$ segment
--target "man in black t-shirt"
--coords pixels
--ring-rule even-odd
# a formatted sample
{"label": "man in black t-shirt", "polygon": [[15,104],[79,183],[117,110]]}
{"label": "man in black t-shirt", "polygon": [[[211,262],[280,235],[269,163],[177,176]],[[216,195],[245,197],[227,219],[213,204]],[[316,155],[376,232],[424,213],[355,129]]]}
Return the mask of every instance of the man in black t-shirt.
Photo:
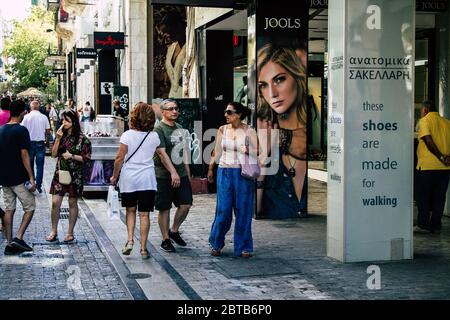
{"label": "man in black t-shirt", "polygon": [[[36,189],[36,185],[30,163],[28,150],[30,147],[30,138],[28,130],[20,124],[25,114],[26,107],[24,101],[20,100],[14,100],[10,106],[10,121],[0,128],[0,183],[3,187],[3,194],[5,209],[5,213],[3,218],[4,222],[5,235],[7,240],[7,244],[4,251],[5,255],[10,255],[33,250],[23,239],[24,234],[33,216],[35,208],[35,199],[33,193]],[[17,197],[21,203],[24,211],[24,215],[17,233],[16,237],[12,240],[13,222],[13,218],[16,208],[16,201]]]}

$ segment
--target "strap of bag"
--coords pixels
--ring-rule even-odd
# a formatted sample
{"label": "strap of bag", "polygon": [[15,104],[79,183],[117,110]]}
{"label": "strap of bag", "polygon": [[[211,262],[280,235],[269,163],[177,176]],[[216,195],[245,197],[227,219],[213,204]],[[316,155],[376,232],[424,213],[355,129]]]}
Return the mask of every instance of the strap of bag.
{"label": "strap of bag", "polygon": [[146,139],[150,132],[151,131],[149,131],[141,142],[137,148],[128,158],[124,163],[126,163],[132,158],[142,145]]}

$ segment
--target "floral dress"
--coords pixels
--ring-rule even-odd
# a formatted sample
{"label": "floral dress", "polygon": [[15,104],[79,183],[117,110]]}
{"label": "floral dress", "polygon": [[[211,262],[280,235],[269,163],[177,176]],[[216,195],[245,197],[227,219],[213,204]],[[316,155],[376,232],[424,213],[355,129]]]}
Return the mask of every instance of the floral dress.
{"label": "floral dress", "polygon": [[[65,136],[61,139],[57,153],[58,161],[53,179],[51,183],[50,194],[63,196],[67,194],[71,197],[81,197],[82,195],[84,183],[83,179],[84,167],[87,161],[89,161],[91,156],[91,143],[89,139],[81,133],[77,143],[74,136]],[[71,173],[72,181],[70,185],[63,185],[59,183],[58,168],[59,165],[63,170],[67,170]],[[71,154],[81,156],[84,162],[80,162],[72,159],[65,160],[62,155],[68,150]]]}

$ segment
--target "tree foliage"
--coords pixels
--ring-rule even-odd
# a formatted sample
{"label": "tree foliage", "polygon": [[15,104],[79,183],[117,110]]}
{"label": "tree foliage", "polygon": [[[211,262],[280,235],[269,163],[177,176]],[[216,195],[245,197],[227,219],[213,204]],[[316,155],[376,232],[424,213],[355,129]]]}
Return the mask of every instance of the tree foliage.
{"label": "tree foliage", "polygon": [[7,57],[9,62],[6,66],[7,73],[12,76],[12,80],[15,85],[15,91],[21,91],[31,87],[35,87],[41,90],[46,90],[50,79],[48,74],[51,67],[43,65],[48,53],[49,44],[53,50],[55,50],[57,41],[56,36],[54,32],[47,32],[47,29],[54,29],[54,18],[52,13],[46,11],[44,7],[40,6],[33,6],[30,15],[23,21],[13,21],[13,27],[12,32],[9,38],[5,39],[5,46],[2,55]]}

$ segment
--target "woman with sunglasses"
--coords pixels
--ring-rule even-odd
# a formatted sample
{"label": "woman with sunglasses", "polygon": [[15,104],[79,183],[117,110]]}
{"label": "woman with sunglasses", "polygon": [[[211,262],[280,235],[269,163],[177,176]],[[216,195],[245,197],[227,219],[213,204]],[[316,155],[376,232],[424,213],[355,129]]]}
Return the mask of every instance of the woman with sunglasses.
{"label": "woman with sunglasses", "polygon": [[[74,233],[74,229],[78,216],[78,198],[82,197],[84,182],[83,176],[84,170],[84,164],[91,158],[91,143],[87,137],[81,132],[80,125],[77,113],[74,109],[63,111],[61,116],[62,126],[58,129],[52,151],[52,157],[57,159],[57,163],[55,173],[51,183],[50,194],[52,194],[52,207],[51,214],[52,232],[45,238],[49,242],[54,242],[58,240],[57,233],[60,214],[60,209],[64,196],[68,193],[69,213],[69,223],[68,230],[64,238],[64,242],[69,243],[75,240]],[[60,184],[58,169],[70,171],[71,183],[67,185]]]}
{"label": "woman with sunglasses", "polygon": [[219,256],[225,244],[225,237],[230,228],[232,221],[232,211],[234,210],[235,218],[234,243],[234,255],[247,258],[251,257],[253,252],[253,244],[251,227],[252,223],[253,205],[255,182],[241,175],[241,162],[239,158],[245,153],[254,154],[257,147],[256,131],[242,121],[250,115],[250,110],[237,102],[232,102],[227,105],[225,112],[225,117],[227,124],[220,127],[216,141],[213,155],[211,159],[207,176],[209,182],[213,183],[213,170],[215,162],[219,163],[217,175],[217,202],[216,211],[209,238],[209,243],[211,247],[211,255]]}

